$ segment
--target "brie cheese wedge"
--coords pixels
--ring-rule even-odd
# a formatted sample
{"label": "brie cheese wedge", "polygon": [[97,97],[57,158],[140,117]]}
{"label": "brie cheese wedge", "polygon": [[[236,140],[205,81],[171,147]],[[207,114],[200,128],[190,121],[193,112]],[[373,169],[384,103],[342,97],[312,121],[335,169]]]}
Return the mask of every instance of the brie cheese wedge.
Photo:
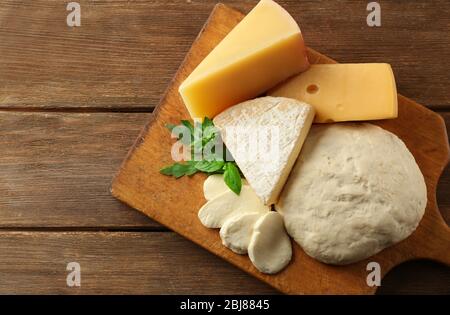
{"label": "brie cheese wedge", "polygon": [[220,131],[223,140],[248,182],[262,202],[267,205],[275,204],[280,193],[297,158],[314,119],[314,110],[312,106],[293,99],[278,97],[262,97],[253,100],[247,101],[231,107],[214,118],[214,124]]}

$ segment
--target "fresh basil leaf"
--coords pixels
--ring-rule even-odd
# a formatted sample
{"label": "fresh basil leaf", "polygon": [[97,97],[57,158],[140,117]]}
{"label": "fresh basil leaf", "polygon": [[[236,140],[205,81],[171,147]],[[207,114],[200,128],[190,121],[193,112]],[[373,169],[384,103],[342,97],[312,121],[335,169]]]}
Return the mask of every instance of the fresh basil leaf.
{"label": "fresh basil leaf", "polygon": [[175,163],[172,167],[172,176],[176,177],[174,178],[179,178],[183,176],[184,176],[185,172],[185,166],[181,165],[183,164]]}
{"label": "fresh basil leaf", "polygon": [[[184,137],[182,132],[179,133],[178,138],[183,144],[190,146],[192,159],[186,163],[174,163],[173,165],[162,168],[159,173],[169,176],[173,176],[177,178],[184,176],[190,176],[198,172],[202,172],[210,174],[217,173],[223,173],[225,182],[232,191],[239,195],[242,187],[241,172],[235,161],[225,162],[228,151],[223,152],[224,157],[215,157],[215,148],[216,141],[220,141],[219,145],[223,145],[219,131],[214,125],[213,121],[206,116],[202,123],[195,121],[195,129],[191,122],[187,120],[182,120],[180,125],[168,124],[164,125],[173,133],[174,129],[181,126],[188,129],[191,137]],[[202,161],[195,160],[196,154],[201,155],[197,158]],[[194,132],[202,132],[201,137]],[[209,158],[204,156],[209,154]],[[208,147],[212,145],[214,147]]]}
{"label": "fresh basil leaf", "polygon": [[229,162],[225,164],[224,179],[224,180],[226,184],[232,191],[238,195],[240,194],[242,186],[242,182],[240,174],[238,168],[234,165],[236,164],[232,163]]}
{"label": "fresh basil leaf", "polygon": [[234,165],[238,171],[241,177],[245,177],[239,167],[235,161],[231,161],[233,162],[228,162]]}
{"label": "fresh basil leaf", "polygon": [[179,178],[185,175],[190,176],[194,174],[198,171],[195,167],[195,164],[190,163],[184,164],[178,163],[176,163],[170,166],[166,167],[165,167],[160,170],[160,173],[166,175],[170,176],[174,176],[175,178]]}
{"label": "fresh basil leaf", "polygon": [[171,176],[173,175],[173,165],[169,165],[171,166],[167,166],[161,169],[160,168],[160,173],[164,175]]}
{"label": "fresh basil leaf", "polygon": [[202,136],[203,140],[203,145],[205,145],[209,142],[213,140],[215,141],[219,135],[219,132],[217,128],[213,125],[211,126],[207,126],[205,129],[204,127]]}
{"label": "fresh basil leaf", "polygon": [[224,166],[224,162],[222,161],[204,161],[206,160],[198,162],[197,162],[195,166],[196,169],[207,173],[212,173],[220,171]]}
{"label": "fresh basil leaf", "polygon": [[191,176],[198,172],[199,171],[196,167],[196,165],[198,162],[191,160],[186,163],[190,166],[189,167],[187,170],[186,174],[187,176]]}
{"label": "fresh basil leaf", "polygon": [[188,164],[181,164],[178,163],[174,164],[172,172],[174,177],[179,178],[190,173],[192,171],[192,167]]}
{"label": "fresh basil leaf", "polygon": [[205,117],[202,124],[202,129],[205,130],[209,127],[213,127],[214,126],[213,122],[210,118],[206,117]]}

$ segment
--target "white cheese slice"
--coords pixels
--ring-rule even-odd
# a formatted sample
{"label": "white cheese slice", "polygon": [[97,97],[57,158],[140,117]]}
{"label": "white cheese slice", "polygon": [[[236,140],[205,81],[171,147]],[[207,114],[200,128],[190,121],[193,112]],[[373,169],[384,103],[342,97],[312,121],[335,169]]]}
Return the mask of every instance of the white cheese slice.
{"label": "white cheese slice", "polygon": [[[229,191],[230,191],[230,189],[226,184],[223,178],[223,174],[215,174],[208,176],[208,177],[205,181],[203,187],[204,196],[207,201],[211,200],[223,193]],[[247,181],[243,179],[242,181],[242,185],[248,185]]]}
{"label": "white cheese slice", "polygon": [[251,237],[253,232],[253,228],[256,222],[263,214],[258,212],[254,212],[252,213],[246,213],[232,217],[225,221],[225,222],[220,230],[220,236],[222,240],[223,245],[227,247],[237,254],[246,254],[247,252]]}
{"label": "white cheese slice", "polygon": [[230,108],[215,117],[214,124],[220,131],[224,142],[252,188],[265,205],[270,205],[275,203],[299,154],[314,117],[314,110],[312,106],[293,99],[278,97],[263,97],[244,102]]}
{"label": "white cheese slice", "polygon": [[290,262],[292,255],[292,250],[291,241],[285,230],[282,217],[279,213],[272,211],[261,217],[255,224],[248,250],[249,257],[255,267],[263,273],[272,274],[279,272]]}
{"label": "white cheese slice", "polygon": [[200,220],[203,225],[209,228],[220,228],[227,219],[239,214],[255,212],[264,213],[270,211],[269,207],[265,206],[253,191],[250,186],[244,186],[243,185],[239,196],[230,190],[221,194],[208,202],[200,208],[198,215]]}

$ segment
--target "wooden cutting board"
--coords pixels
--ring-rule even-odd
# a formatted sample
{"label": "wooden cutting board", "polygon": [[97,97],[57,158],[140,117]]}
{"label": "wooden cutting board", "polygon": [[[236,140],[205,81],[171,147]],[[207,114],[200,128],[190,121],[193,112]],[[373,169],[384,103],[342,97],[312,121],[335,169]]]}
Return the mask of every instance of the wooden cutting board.
{"label": "wooden cutting board", "polygon": [[[284,293],[293,294],[373,294],[377,287],[370,287],[365,283],[369,272],[365,269],[370,261],[379,262],[383,276],[395,266],[411,259],[431,259],[450,266],[450,229],[443,220],[437,207],[436,198],[436,188],[438,180],[449,159],[449,148],[445,125],[441,117],[428,109],[404,97],[399,94],[399,118],[392,120],[379,121],[374,123],[398,135],[405,143],[414,156],[425,178],[428,191],[428,202],[425,214],[417,230],[407,239],[364,261],[346,266],[332,266],[321,263],[307,256],[299,246],[293,242],[294,254],[290,265],[277,275],[266,275],[259,272],[251,263],[247,255],[237,255],[221,245],[218,230],[209,229],[202,226],[197,216],[198,209],[206,202],[202,193],[202,186],[206,176],[202,174],[197,174],[190,178],[186,177],[176,180],[159,174],[159,168],[172,163],[170,152],[173,141],[164,125],[168,123],[178,123],[180,119],[188,119],[189,115],[178,93],[178,86],[202,60],[245,15],[224,5],[218,4],[214,9],[205,25],[169,86],[151,120],[144,129],[126,158],[112,184],[112,195],[178,233]],[[309,60],[314,64],[336,62],[309,48]]]}

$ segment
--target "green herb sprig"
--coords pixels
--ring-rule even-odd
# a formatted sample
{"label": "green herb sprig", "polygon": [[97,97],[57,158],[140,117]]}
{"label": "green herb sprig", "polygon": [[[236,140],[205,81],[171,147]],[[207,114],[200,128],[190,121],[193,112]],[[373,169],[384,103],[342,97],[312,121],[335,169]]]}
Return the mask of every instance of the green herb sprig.
{"label": "green herb sprig", "polygon": [[[181,125],[185,127],[189,130],[191,136],[186,139],[181,135],[177,135],[177,139],[187,146],[190,146],[192,160],[182,163],[175,163],[169,166],[163,167],[160,171],[160,173],[168,176],[172,176],[178,179],[184,176],[191,176],[199,172],[206,173],[210,175],[215,174],[223,174],[223,177],[226,184],[233,192],[239,195],[242,187],[241,171],[234,161],[226,161],[225,156],[223,157],[211,159],[203,159],[199,161],[194,161],[194,152],[196,148],[200,150],[203,157],[203,152],[206,146],[213,144],[217,141],[220,141],[220,133],[214,127],[213,121],[206,116],[202,123],[195,127],[189,120],[181,120]],[[194,136],[195,128],[201,128],[202,133],[202,137],[196,140]],[[173,132],[174,128],[180,125],[168,124],[167,123],[166,128]]]}

